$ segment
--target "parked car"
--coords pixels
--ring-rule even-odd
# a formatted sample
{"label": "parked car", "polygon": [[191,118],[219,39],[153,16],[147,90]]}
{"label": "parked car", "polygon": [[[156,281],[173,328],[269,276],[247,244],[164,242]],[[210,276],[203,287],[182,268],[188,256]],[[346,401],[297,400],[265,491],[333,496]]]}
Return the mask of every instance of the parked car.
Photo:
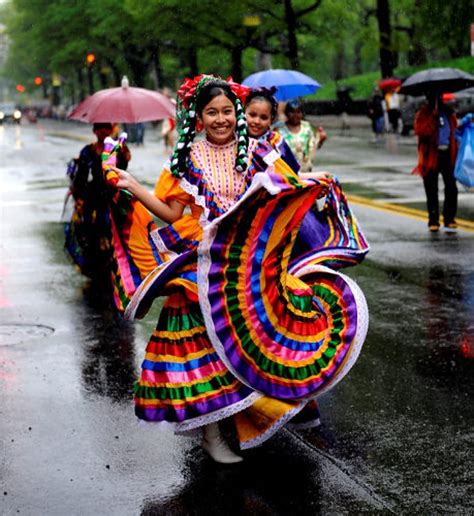
{"label": "parked car", "polygon": [[[444,102],[452,107],[456,113],[457,117],[460,118],[467,114],[467,113],[474,112],[474,88],[469,88],[457,92],[444,95]],[[402,134],[403,136],[409,135],[412,130],[416,113],[422,103],[426,101],[424,96],[417,97],[407,96],[403,96],[401,104]]]}
{"label": "parked car", "polygon": [[474,87],[472,87],[467,89],[456,92],[452,94],[453,98],[449,103],[453,107],[459,119],[468,113],[474,113]]}
{"label": "parked car", "polygon": [[18,109],[14,103],[2,103],[0,106],[0,124],[10,121],[16,123],[21,123],[22,114],[21,110]]}
{"label": "parked car", "polygon": [[402,125],[401,135],[408,136],[413,129],[415,117],[416,113],[423,102],[425,102],[425,96],[415,97],[406,95],[402,97],[400,105]]}

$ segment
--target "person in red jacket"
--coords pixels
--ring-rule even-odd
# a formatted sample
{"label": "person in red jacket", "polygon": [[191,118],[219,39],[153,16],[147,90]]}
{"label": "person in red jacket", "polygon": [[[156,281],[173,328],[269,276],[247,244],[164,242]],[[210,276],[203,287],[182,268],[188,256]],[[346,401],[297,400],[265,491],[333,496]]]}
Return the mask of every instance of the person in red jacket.
{"label": "person in red jacket", "polygon": [[414,129],[418,139],[418,163],[412,173],[422,175],[427,200],[428,218],[428,227],[431,232],[438,232],[440,227],[439,215],[438,180],[440,173],[444,183],[444,194],[443,216],[445,230],[453,232],[457,229],[456,217],[458,192],[454,175],[454,168],[457,152],[457,144],[455,136],[457,121],[455,113],[449,106],[445,105],[439,95],[433,94],[428,96],[428,102],[422,105],[415,116]]}

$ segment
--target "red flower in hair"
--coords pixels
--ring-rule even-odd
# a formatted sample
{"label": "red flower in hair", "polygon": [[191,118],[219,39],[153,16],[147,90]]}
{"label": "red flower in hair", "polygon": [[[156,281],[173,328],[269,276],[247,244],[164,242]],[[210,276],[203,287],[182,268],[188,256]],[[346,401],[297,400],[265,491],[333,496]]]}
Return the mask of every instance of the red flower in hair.
{"label": "red flower in hair", "polygon": [[[191,79],[187,78],[184,80],[177,93],[178,97],[181,101],[182,106],[186,109],[188,109],[191,101],[195,94],[198,86],[204,79],[210,80],[212,79],[221,80],[221,78],[211,75],[202,74]],[[240,99],[244,105],[247,97],[250,92],[250,88],[247,87],[233,81],[232,77],[228,77],[226,81],[235,95]]]}
{"label": "red flower in hair", "polygon": [[229,76],[226,80],[234,94],[239,98],[241,102],[245,105],[246,100],[251,90],[250,88],[242,85],[242,84],[234,82],[232,78],[232,77]]}
{"label": "red flower in hair", "polygon": [[192,79],[186,78],[179,89],[177,95],[181,100],[182,105],[187,109],[189,108],[190,100],[194,97],[198,84],[205,78],[214,79],[215,77],[211,75],[200,74],[202,75],[197,76]]}

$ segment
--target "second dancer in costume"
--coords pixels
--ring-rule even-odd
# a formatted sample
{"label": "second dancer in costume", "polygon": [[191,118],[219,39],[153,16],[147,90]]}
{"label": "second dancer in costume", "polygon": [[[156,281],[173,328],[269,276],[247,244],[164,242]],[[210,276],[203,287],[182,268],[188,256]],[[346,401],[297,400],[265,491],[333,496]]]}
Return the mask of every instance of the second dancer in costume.
{"label": "second dancer in costume", "polygon": [[252,89],[247,97],[245,112],[249,136],[258,140],[264,139],[279,152],[280,156],[284,159],[294,172],[298,173],[300,166],[287,143],[279,133],[270,129],[276,118],[278,109],[278,103],[274,95],[276,88],[270,88],[262,87]]}

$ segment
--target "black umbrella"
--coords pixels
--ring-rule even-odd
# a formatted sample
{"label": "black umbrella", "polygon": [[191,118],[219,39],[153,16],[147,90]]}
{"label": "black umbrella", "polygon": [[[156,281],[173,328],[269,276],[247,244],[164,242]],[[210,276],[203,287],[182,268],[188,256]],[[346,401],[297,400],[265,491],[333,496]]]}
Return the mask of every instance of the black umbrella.
{"label": "black umbrella", "polygon": [[474,76],[464,71],[454,68],[432,68],[415,73],[407,78],[403,83],[400,89],[400,93],[415,96],[419,96],[431,93],[437,93],[439,94],[458,91],[474,85]]}

